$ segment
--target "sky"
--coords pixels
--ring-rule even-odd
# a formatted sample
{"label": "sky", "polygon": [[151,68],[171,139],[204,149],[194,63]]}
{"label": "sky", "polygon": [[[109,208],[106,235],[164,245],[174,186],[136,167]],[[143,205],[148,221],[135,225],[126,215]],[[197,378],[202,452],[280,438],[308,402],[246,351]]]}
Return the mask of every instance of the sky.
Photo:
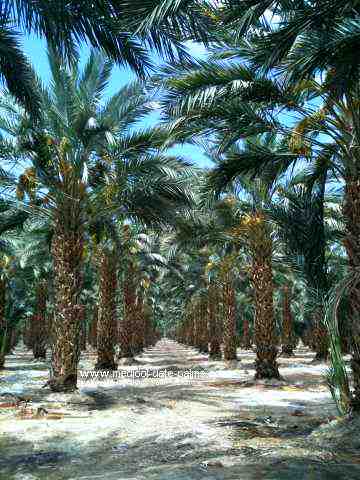
{"label": "sky", "polygon": [[[47,53],[46,42],[41,39],[34,36],[30,36],[25,38],[23,42],[23,49],[25,53],[29,58],[40,78],[46,83],[50,80],[50,72],[47,60]],[[186,144],[171,149],[171,153],[178,155],[200,167],[207,167],[211,166],[211,162],[204,153],[202,148],[194,145]],[[108,90],[106,94],[110,96],[117,92],[120,88],[136,78],[135,74],[128,68],[123,67],[115,66],[112,75]],[[145,128],[154,125],[159,121],[160,113],[157,109],[141,122]],[[207,52],[201,44],[189,43],[189,51],[195,56],[204,56]],[[80,53],[80,63],[85,64],[89,51],[85,46]]]}

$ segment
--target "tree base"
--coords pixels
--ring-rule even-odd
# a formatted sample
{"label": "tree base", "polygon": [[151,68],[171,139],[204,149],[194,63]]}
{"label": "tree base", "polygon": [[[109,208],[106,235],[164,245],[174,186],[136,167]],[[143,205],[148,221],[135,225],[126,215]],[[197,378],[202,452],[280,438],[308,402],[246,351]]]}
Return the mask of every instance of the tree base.
{"label": "tree base", "polygon": [[55,377],[49,380],[45,386],[49,386],[52,392],[70,393],[73,392],[77,390],[77,379],[76,375],[66,375],[58,377]]}
{"label": "tree base", "polygon": [[262,379],[275,379],[280,380],[281,378],[276,361],[260,360],[256,360],[255,365],[256,372],[255,376],[255,380]]}

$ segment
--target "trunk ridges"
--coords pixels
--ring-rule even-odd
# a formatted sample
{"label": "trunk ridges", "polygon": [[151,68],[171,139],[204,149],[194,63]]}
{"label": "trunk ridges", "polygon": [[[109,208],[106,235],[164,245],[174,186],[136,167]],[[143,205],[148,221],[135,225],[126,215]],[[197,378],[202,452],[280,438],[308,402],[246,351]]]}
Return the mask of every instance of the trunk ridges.
{"label": "trunk ridges", "polygon": [[[355,273],[354,277],[357,278],[357,271],[360,267],[360,173],[356,172],[355,175],[345,178],[345,192],[343,208],[343,212],[345,220],[345,236],[344,245],[346,249],[348,257],[350,271]],[[349,291],[349,300],[350,310],[349,314],[350,326],[350,347],[352,356],[351,363],[353,378],[352,411],[360,412],[360,313],[360,281],[355,280]]]}
{"label": "trunk ridges", "polygon": [[97,362],[94,369],[101,370],[116,370],[117,366],[114,359],[115,350],[117,323],[116,293],[117,291],[117,272],[115,256],[110,253],[107,249],[103,249],[100,255],[99,277],[99,309],[97,323]]}
{"label": "trunk ridges", "polygon": [[232,276],[229,272],[224,278],[223,289],[223,345],[224,343],[223,351],[224,361],[230,361],[237,360],[236,343],[236,315],[235,292]]}
{"label": "trunk ridges", "polygon": [[68,232],[60,218],[55,226],[52,244],[52,253],[54,264],[54,294],[55,312],[53,322],[53,334],[54,332],[52,367],[52,377],[48,383],[52,390],[58,392],[70,392],[77,389],[77,369],[80,353],[79,349],[80,321],[82,314],[82,306],[79,302],[82,284],[83,234],[79,226]]}
{"label": "trunk ridges", "polygon": [[85,305],[82,305],[80,321],[80,350],[81,352],[85,352],[87,347],[87,338],[86,317],[86,310]]}
{"label": "trunk ridges", "polygon": [[143,310],[144,332],[144,347],[148,347],[154,344],[155,343],[154,336],[152,321],[152,310],[148,303],[145,301],[143,305]]}
{"label": "trunk ridges", "polygon": [[270,265],[261,259],[260,262],[254,261],[252,279],[254,287],[256,312],[255,310],[255,341],[257,358],[255,379],[280,378],[278,367],[276,360],[278,351],[277,352],[275,333],[275,322],[273,304],[273,287],[272,270]]}
{"label": "trunk ridges", "polygon": [[208,286],[208,303],[207,307],[208,311],[208,325],[209,347],[209,359],[214,360],[221,359],[220,330],[219,326],[220,321],[219,314],[219,307],[218,307],[220,298],[219,297],[218,287],[213,283]]}
{"label": "trunk ridges", "polygon": [[133,345],[134,353],[139,354],[143,351],[144,345],[145,320],[144,315],[144,299],[142,294],[138,293],[136,301],[135,310],[134,312],[135,322],[133,337],[133,342],[132,340]]}
{"label": "trunk ridges", "polygon": [[255,313],[255,318],[254,333],[257,358],[255,364],[256,370],[255,379],[263,379],[280,378],[276,359],[278,354],[276,338],[276,326],[274,313],[273,296],[272,250],[272,242],[270,233],[265,216],[262,212],[256,212],[252,217],[247,220],[247,226],[249,233],[248,239],[253,259],[251,277],[252,284],[254,289]]}
{"label": "trunk ridges", "polygon": [[196,343],[195,347],[198,348],[200,353],[208,353],[208,341],[207,318],[207,301],[206,297],[201,297],[197,299],[196,306]]}
{"label": "trunk ridges", "polygon": [[123,296],[124,312],[119,331],[120,355],[123,358],[133,358],[134,356],[133,340],[134,332],[134,328],[136,320],[136,304],[137,300],[136,287],[136,269],[133,261],[130,259],[123,283]]}
{"label": "trunk ridges", "polygon": [[243,322],[243,333],[241,341],[241,347],[247,350],[251,350],[252,348],[251,336],[250,329],[249,321],[246,319],[244,319]]}
{"label": "trunk ridges", "polygon": [[314,312],[314,325],[311,331],[311,344],[312,348],[316,353],[314,360],[321,362],[327,362],[329,355],[329,340],[328,333],[326,327],[322,324],[322,320],[324,316],[324,313],[322,309],[320,309]]}
{"label": "trunk ridges", "polygon": [[5,363],[5,357],[7,353],[8,333],[8,328],[5,316],[6,300],[6,282],[4,279],[0,279],[0,369],[4,367]]}
{"label": "trunk ridges", "polygon": [[98,306],[94,304],[93,309],[93,313],[90,327],[88,336],[88,340],[91,347],[96,349],[97,347],[97,333],[98,313]]}
{"label": "trunk ridges", "polygon": [[293,348],[293,318],[291,309],[290,298],[290,287],[286,284],[283,289],[283,310],[282,335],[282,356],[294,356]]}

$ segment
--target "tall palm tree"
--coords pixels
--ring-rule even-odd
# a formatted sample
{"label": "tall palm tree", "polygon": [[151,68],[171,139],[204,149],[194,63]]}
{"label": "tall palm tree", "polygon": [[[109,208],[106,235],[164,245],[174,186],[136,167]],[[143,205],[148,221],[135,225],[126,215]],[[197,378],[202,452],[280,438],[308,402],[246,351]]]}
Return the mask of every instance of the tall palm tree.
{"label": "tall palm tree", "polygon": [[[227,230],[237,248],[243,248],[248,255],[251,266],[251,273],[250,277],[254,294],[255,313],[254,330],[257,357],[256,362],[256,378],[280,378],[276,360],[277,352],[275,333],[275,321],[273,293],[274,289],[273,274],[273,228],[265,210],[274,192],[274,179],[272,169],[263,172],[263,179],[253,182],[245,177],[235,179],[230,175],[224,174],[224,166],[228,161],[226,153],[216,158],[217,164],[213,170],[209,172],[205,192],[218,198],[232,187],[234,191],[239,192],[239,198],[230,195],[222,202],[223,208],[233,215],[233,225]],[[231,156],[235,151],[244,157],[251,154],[252,145],[245,144],[234,147],[229,153]],[[255,144],[261,146],[261,139]]]}
{"label": "tall palm tree", "polygon": [[[360,242],[359,221],[360,175],[357,149],[353,146],[359,144],[359,59],[356,53],[359,46],[358,31],[360,19],[359,4],[355,1],[337,1],[306,3],[294,1],[248,2],[228,2],[222,12],[224,21],[241,35],[246,35],[248,50],[246,55],[253,67],[260,66],[261,70],[283,72],[293,85],[306,84],[310,97],[319,100],[310,108],[300,109],[301,115],[290,143],[292,151],[316,162],[319,175],[323,175],[324,169],[329,168],[334,170],[337,176],[342,178],[345,185],[343,211],[346,236],[344,242],[349,262],[349,274],[352,278],[351,287],[348,291],[349,299],[349,315],[351,319],[352,366],[354,381],[353,408],[360,411],[360,353],[359,334],[360,284],[358,280],[357,270],[360,264]],[[266,22],[264,17],[272,12],[274,16],[271,22]],[[241,54],[245,55],[244,48],[240,48]],[[246,10],[250,3],[252,9]],[[319,85],[318,78],[323,79]]]}
{"label": "tall palm tree", "polygon": [[[102,102],[102,96],[110,78],[111,64],[96,54],[92,54],[82,73],[75,66],[70,70],[62,65],[59,58],[52,53],[49,58],[53,78],[49,89],[37,84],[43,103],[41,122],[35,125],[26,121],[23,111],[14,109],[12,104],[3,103],[12,113],[11,122],[2,121],[2,128],[15,138],[10,151],[17,149],[17,155],[30,165],[19,178],[17,194],[25,209],[50,219],[53,231],[51,250],[54,272],[54,340],[52,374],[49,384],[54,391],[70,391],[76,388],[80,325],[83,257],[86,226],[96,217],[101,218],[108,217],[111,212],[122,217],[132,218],[139,210],[150,222],[159,218],[171,218],[171,209],[176,206],[180,209],[189,204],[191,197],[187,184],[192,174],[190,168],[179,159],[159,153],[156,149],[162,146],[167,133],[160,130],[132,131],[133,126],[140,118],[151,110],[150,102],[141,84],[133,84],[123,88],[106,103]],[[129,187],[124,190],[124,181]]]}
{"label": "tall palm tree", "polygon": [[307,284],[310,301],[309,306],[313,310],[309,317],[312,328],[312,344],[315,351],[317,360],[326,360],[328,355],[328,342],[326,328],[323,322],[324,318],[324,302],[330,287],[326,254],[332,233],[325,223],[325,185],[324,181],[312,192],[306,187],[297,186],[290,190],[282,190],[283,202],[271,206],[269,213],[273,219],[280,227],[279,234],[285,245],[288,260],[293,266],[301,271]]}
{"label": "tall palm tree", "polygon": [[273,298],[273,293],[274,289],[272,268],[273,246],[268,220],[259,207],[253,213],[246,216],[239,228],[243,232],[250,250],[252,258],[251,279],[254,290],[255,313],[254,328],[254,336],[257,356],[256,363],[256,373],[255,378],[280,378],[276,360],[277,354],[277,350],[275,336],[275,322]]}

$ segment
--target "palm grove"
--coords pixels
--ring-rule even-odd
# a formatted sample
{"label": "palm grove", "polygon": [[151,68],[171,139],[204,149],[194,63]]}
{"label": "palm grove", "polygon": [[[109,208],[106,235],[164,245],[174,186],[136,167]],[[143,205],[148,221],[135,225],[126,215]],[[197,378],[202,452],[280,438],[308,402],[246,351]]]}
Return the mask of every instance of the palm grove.
{"label": "palm grove", "polygon": [[[96,369],[116,370],[118,362],[128,362],[164,334],[209,354],[209,358],[236,361],[238,347],[256,349],[256,378],[280,378],[277,355],[292,355],[300,340],[315,352],[315,360],[331,362],[327,381],[341,413],[360,410],[359,261],[360,257],[359,166],[359,43],[360,13],[358,1],[165,0],[95,2],[33,2],[2,2],[0,36],[0,67],[5,88],[1,97],[1,156],[2,160],[0,322],[1,364],[21,338],[38,359],[51,350],[50,388],[56,392],[76,389],[79,357],[88,344],[97,349]],[[20,48],[22,33],[39,35],[48,41],[51,82],[44,86]],[[173,154],[172,147],[184,143],[201,145],[214,165],[211,169],[196,168],[191,161]],[[139,78],[110,97],[106,94],[114,64],[129,66]],[[206,59],[192,58],[185,46],[189,41],[205,43]],[[161,107],[161,121],[150,127],[141,127],[154,106]],[[78,49],[85,42],[92,50],[84,68],[77,61]],[[351,354],[352,384],[345,367],[342,354]]]}

